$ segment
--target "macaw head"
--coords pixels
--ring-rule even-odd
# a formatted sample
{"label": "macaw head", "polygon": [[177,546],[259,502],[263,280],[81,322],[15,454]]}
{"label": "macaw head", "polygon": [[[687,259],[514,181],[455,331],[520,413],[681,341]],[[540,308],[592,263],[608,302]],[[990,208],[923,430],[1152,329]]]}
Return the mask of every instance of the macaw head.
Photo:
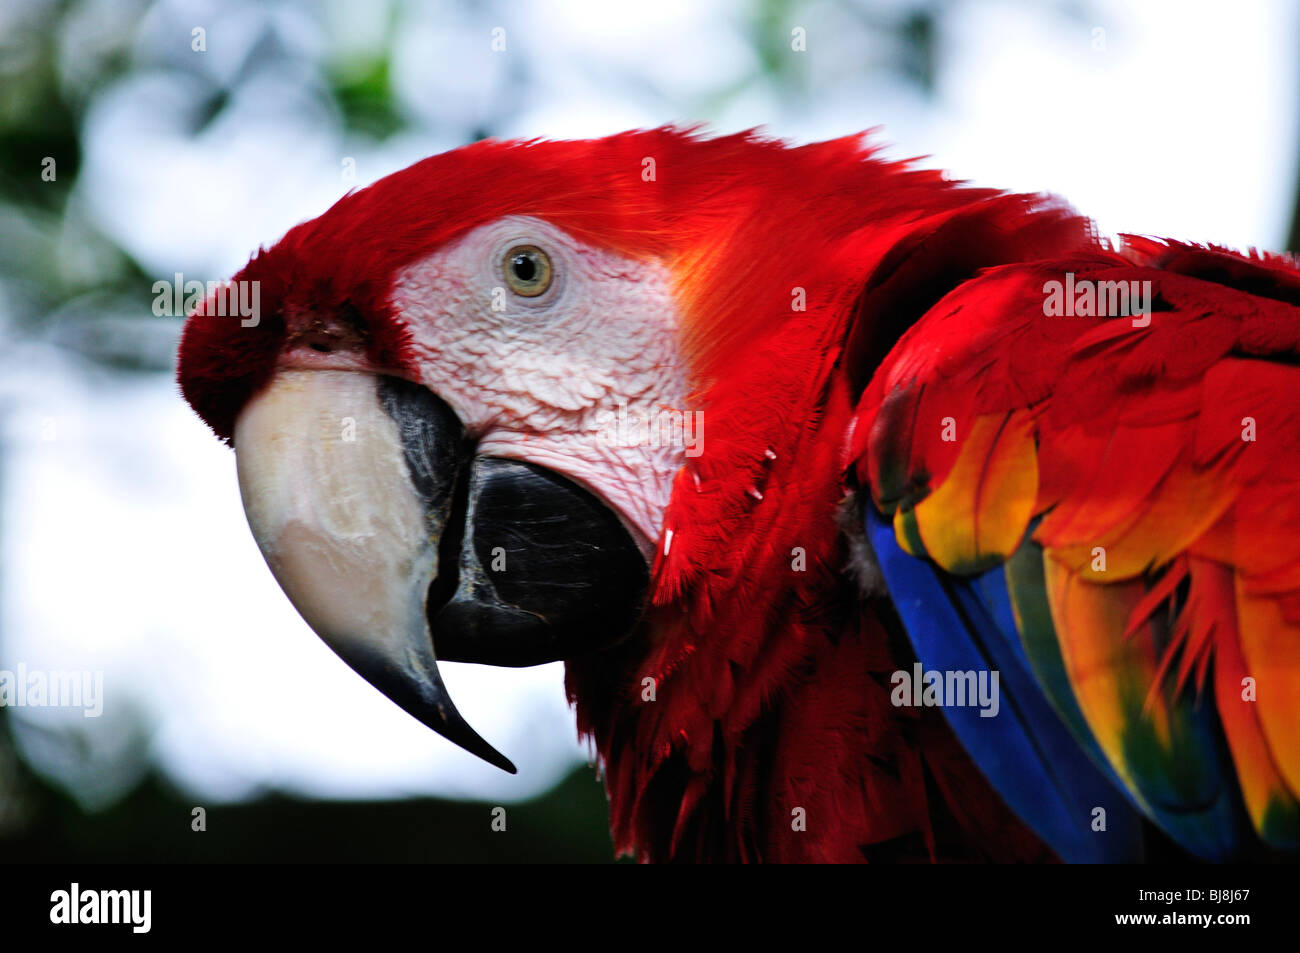
{"label": "macaw head", "polygon": [[635,631],[649,604],[669,604],[689,581],[713,584],[704,548],[727,551],[728,538],[777,539],[750,518],[777,459],[794,474],[801,464],[791,452],[812,415],[844,336],[872,243],[839,241],[875,220],[916,219],[939,203],[956,207],[937,176],[867,161],[858,137],[795,149],[746,134],[711,140],[666,128],[580,142],[479,143],[417,163],[345,198],[252,259],[233,281],[257,284],[260,313],[246,318],[212,295],[189,317],[180,351],[179,378],[184,397],[234,452],[249,525],[276,579],[310,626],[346,662],[408,712],[457,744],[510,771],[514,768],[459,717],[439,678],[436,659],[519,666],[600,653]]}

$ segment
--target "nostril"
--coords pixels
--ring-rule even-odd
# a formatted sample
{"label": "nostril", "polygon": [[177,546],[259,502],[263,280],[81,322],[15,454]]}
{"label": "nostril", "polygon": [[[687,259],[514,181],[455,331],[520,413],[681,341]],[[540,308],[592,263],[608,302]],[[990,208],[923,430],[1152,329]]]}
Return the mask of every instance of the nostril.
{"label": "nostril", "polygon": [[331,353],[333,349],[329,344],[321,341],[313,341],[309,343],[312,350],[319,352],[324,353]]}

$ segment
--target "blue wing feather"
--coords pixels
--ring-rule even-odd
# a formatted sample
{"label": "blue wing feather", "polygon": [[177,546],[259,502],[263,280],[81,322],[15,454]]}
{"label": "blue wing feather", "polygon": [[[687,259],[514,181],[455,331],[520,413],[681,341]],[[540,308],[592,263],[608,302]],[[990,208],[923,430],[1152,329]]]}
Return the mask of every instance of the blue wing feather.
{"label": "blue wing feather", "polygon": [[[1034,678],[1017,631],[1002,568],[967,577],[948,576],[928,561],[911,556],[898,546],[892,525],[867,505],[866,529],[894,603],[924,669],[943,672],[998,672],[999,702],[997,716],[982,716],[979,705],[945,706],[944,713],[961,742],[1010,807],[1067,862],[1128,862],[1142,858],[1141,821],[1120,784],[1092,761],[1068,730],[1042,692]],[[1094,830],[1095,808],[1105,809],[1105,830]]]}

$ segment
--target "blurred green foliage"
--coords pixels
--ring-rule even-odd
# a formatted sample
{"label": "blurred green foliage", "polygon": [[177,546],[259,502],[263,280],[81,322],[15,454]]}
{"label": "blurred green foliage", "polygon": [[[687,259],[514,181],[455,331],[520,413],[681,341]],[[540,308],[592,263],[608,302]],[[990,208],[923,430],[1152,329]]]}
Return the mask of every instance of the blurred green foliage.
{"label": "blurred green foliage", "polygon": [[205,807],[205,831],[193,831],[195,805],[152,774],[121,801],[102,811],[88,813],[64,793],[52,788],[29,792],[24,813],[4,834],[4,803],[0,801],[0,860],[7,862],[310,862],[559,862],[604,863],[614,860],[603,787],[589,767],[574,771],[551,791],[529,802],[504,806],[504,830],[493,830],[494,804],[419,797],[394,801],[313,801],[274,793],[246,803]]}
{"label": "blurred green foliage", "polygon": [[[0,333],[7,337],[45,336],[119,368],[160,370],[158,348],[145,345],[133,349],[130,341],[114,343],[92,333],[83,322],[103,319],[120,323],[122,316],[131,316],[143,323],[150,313],[140,314],[140,303],[149,301],[150,279],[126,251],[95,228],[72,199],[82,167],[81,134],[86,108],[94,92],[131,69],[129,28],[101,36],[103,43],[85,51],[70,70],[68,43],[79,17],[84,21],[84,5],[67,2],[17,2],[5,8],[0,33]],[[140,12],[141,4],[127,1],[119,9],[128,24]]]}

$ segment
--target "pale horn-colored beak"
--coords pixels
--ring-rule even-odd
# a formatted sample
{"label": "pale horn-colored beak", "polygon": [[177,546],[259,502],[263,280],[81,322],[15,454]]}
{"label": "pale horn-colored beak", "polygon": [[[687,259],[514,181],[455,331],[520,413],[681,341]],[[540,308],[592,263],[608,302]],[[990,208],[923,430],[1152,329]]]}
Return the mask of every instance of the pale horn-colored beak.
{"label": "pale horn-colored beak", "polygon": [[283,370],[247,404],[237,420],[234,436],[240,489],[250,528],[275,578],[308,624],[345,662],[412,716],[464,749],[509,772],[517,769],[472,729],[453,706],[438,672],[426,615],[426,599],[439,567],[439,544],[451,507],[458,474],[468,458],[463,427],[453,413],[428,391],[402,381],[359,372],[328,370]]}

